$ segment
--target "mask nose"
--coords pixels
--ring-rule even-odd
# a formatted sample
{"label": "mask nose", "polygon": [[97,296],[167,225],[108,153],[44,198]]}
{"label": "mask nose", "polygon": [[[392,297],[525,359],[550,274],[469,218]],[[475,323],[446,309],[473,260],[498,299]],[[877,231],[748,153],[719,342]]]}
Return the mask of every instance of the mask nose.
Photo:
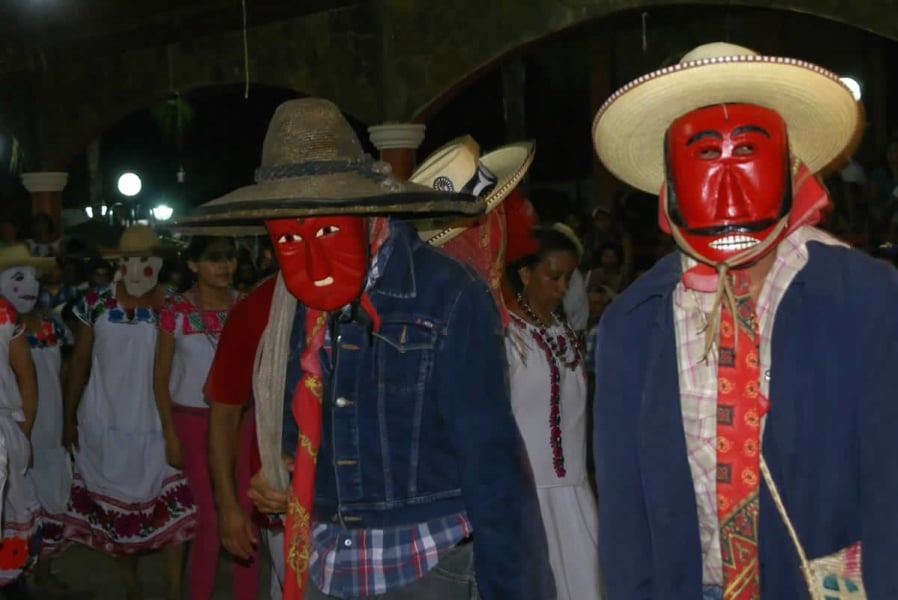
{"label": "mask nose", "polygon": [[306,267],[306,271],[309,277],[312,281],[318,281],[327,278],[331,273],[330,265],[325,253],[320,250],[317,243],[311,240],[307,240]]}
{"label": "mask nose", "polygon": [[722,176],[717,188],[717,201],[715,218],[721,221],[736,219],[748,215],[748,204],[744,195],[742,188],[734,174],[732,168],[726,166],[723,170]]}

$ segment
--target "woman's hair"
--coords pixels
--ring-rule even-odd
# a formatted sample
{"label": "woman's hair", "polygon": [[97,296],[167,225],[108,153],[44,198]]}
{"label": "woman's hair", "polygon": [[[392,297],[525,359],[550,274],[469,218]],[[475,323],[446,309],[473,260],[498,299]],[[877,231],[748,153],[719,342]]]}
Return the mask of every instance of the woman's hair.
{"label": "woman's hair", "polygon": [[518,274],[518,270],[522,268],[533,268],[554,252],[568,252],[574,259],[576,263],[578,259],[578,248],[568,236],[549,225],[547,226],[539,226],[533,229],[533,236],[538,244],[537,250],[533,253],[520,259],[506,268],[506,274],[513,289],[517,293],[523,289],[523,284]]}
{"label": "woman's hair", "polygon": [[194,262],[199,261],[202,256],[207,249],[214,244],[223,243],[231,247],[236,251],[236,244],[233,238],[225,236],[192,236],[184,253],[185,260]]}

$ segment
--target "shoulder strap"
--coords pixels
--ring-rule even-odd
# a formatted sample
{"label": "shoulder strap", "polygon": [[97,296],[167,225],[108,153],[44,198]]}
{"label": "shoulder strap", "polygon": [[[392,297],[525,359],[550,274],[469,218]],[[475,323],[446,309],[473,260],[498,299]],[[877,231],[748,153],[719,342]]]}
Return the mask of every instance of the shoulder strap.
{"label": "shoulder strap", "polygon": [[804,549],[800,541],[783,503],[763,455],[761,453],[760,460],[760,470],[769,490],[774,503],[780,514],[796,550],[800,563],[800,567],[810,594],[811,598],[817,599],[816,587],[809,563],[806,556]]}

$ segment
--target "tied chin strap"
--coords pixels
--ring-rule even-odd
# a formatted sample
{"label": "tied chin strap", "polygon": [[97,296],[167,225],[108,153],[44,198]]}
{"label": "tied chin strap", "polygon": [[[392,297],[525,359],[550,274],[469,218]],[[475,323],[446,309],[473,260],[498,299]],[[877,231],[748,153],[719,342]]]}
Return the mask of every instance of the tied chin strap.
{"label": "tied chin strap", "polygon": [[[720,308],[725,301],[732,315],[736,314],[736,299],[732,281],[729,275],[729,271],[733,266],[749,263],[767,253],[780,240],[780,234],[788,227],[789,215],[779,221],[768,237],[759,243],[731,257],[725,261],[715,264],[708,263],[689,243],[682,235],[679,227],[671,223],[671,233],[679,248],[685,253],[701,263],[699,267],[713,267],[716,271],[716,289],[710,312],[704,329],[705,337],[705,345],[703,353],[703,360],[707,362],[709,355],[718,340],[721,314]],[[689,271],[684,276],[684,280],[688,279]],[[667,211],[665,202],[664,212],[666,216]],[[737,330],[734,335],[739,335]]]}
{"label": "tied chin strap", "polygon": [[793,158],[791,163],[793,200],[792,211],[778,223],[769,236],[760,243],[718,264],[707,263],[683,237],[680,230],[670,219],[667,208],[665,185],[659,193],[659,225],[662,231],[670,231],[681,251],[701,263],[683,274],[683,280],[687,287],[715,293],[710,314],[706,321],[705,333],[706,337],[703,358],[707,359],[718,337],[721,305],[725,301],[732,312],[736,298],[728,274],[732,267],[749,262],[766,254],[779,240],[804,225],[815,225],[821,220],[823,212],[830,203],[827,191],[800,160]]}

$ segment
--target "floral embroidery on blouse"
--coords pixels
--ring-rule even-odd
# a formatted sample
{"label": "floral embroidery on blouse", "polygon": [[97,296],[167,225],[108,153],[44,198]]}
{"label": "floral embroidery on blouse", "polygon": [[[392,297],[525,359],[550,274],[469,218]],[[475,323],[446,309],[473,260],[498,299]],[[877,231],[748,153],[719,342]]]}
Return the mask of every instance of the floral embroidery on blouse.
{"label": "floral embroidery on blouse", "polygon": [[[216,310],[208,310],[202,309],[194,304],[184,294],[175,294],[170,297],[164,309],[160,312],[159,325],[162,330],[174,335],[175,333],[190,334],[202,333],[216,335],[221,333],[228,316],[230,309]],[[236,295],[236,302],[243,298],[243,294]]]}
{"label": "floral embroidery on blouse", "polygon": [[108,313],[108,319],[110,323],[121,323],[130,324],[142,322],[152,324],[157,323],[157,313],[151,307],[143,306],[130,309],[123,309],[114,295],[112,287],[101,287],[90,290],[86,293],[83,299],[78,302],[74,310],[76,316],[92,326],[104,313]]}
{"label": "floral embroidery on blouse", "polygon": [[37,332],[28,332],[27,338],[30,348],[34,349],[39,348],[46,348],[58,346],[70,345],[70,340],[65,327],[55,319],[51,320],[43,319],[41,323],[41,329]]}

